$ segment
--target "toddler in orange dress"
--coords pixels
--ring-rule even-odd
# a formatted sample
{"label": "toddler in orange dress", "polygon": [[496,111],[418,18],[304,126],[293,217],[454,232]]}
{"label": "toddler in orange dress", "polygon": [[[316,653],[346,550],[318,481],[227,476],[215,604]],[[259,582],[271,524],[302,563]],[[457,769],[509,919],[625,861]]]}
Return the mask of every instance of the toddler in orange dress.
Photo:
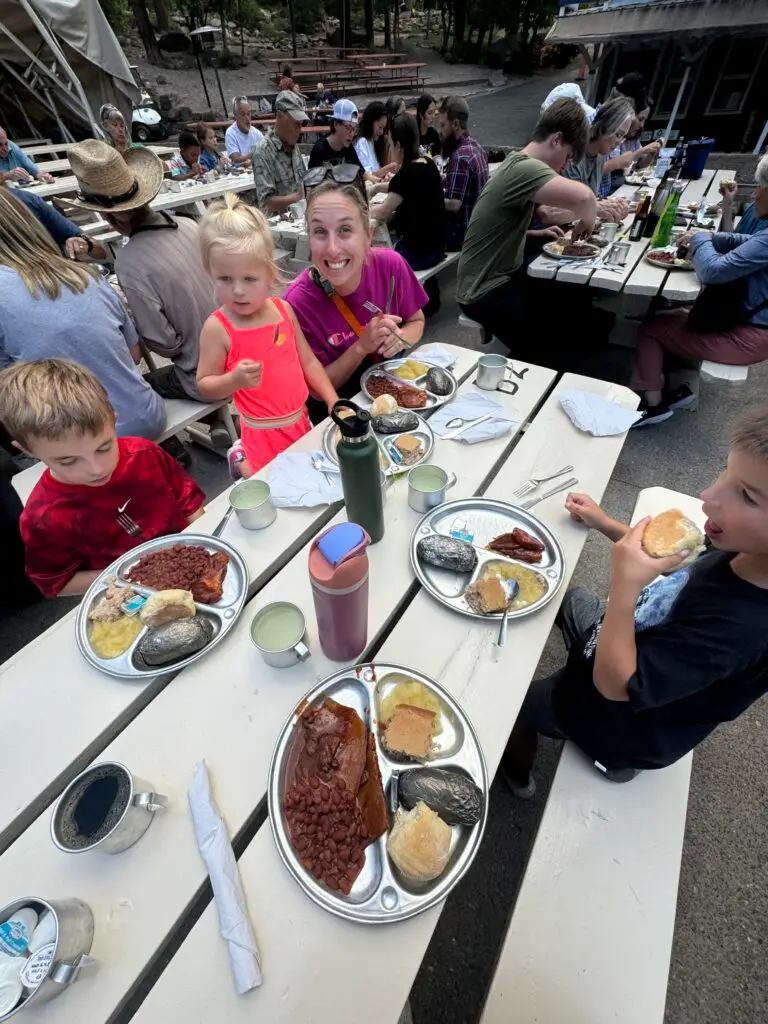
{"label": "toddler in orange dress", "polygon": [[310,348],[289,304],[270,296],[279,278],[269,226],[262,212],[229,193],[222,202],[211,204],[200,224],[203,263],[213,282],[221,307],[208,318],[201,331],[197,380],[200,395],[211,400],[233,397],[240,416],[244,460],[240,466],[241,476],[249,477],[311,429],[305,405],[310,390],[330,408],[339,398],[325,370]]}

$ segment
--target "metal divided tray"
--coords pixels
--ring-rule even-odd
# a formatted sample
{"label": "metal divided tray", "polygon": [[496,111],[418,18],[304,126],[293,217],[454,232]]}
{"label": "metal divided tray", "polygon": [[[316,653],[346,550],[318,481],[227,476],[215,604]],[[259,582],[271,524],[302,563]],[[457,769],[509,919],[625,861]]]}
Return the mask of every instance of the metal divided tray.
{"label": "metal divided tray", "polygon": [[689,271],[694,269],[694,265],[692,260],[681,260],[678,262],[670,263],[659,260],[654,256],[658,251],[667,252],[676,252],[676,246],[673,247],[667,247],[661,250],[652,250],[645,253],[645,260],[650,264],[662,270],[675,271]]}
{"label": "metal divided tray", "polygon": [[[411,539],[410,550],[411,563],[417,578],[428,592],[443,605],[465,615],[480,619],[499,620],[502,613],[481,614],[472,609],[464,596],[467,587],[481,576],[486,566],[493,562],[509,566],[520,566],[537,573],[546,587],[541,597],[524,607],[509,609],[509,620],[520,618],[539,610],[552,600],[562,584],[565,564],[561,545],[549,529],[530,512],[505,502],[482,498],[469,498],[446,502],[424,516],[415,529]],[[478,555],[478,564],[471,574],[442,569],[421,561],[417,554],[418,541],[432,534],[450,536],[465,533],[466,537],[458,537],[471,542]],[[545,545],[540,563],[530,564],[487,550],[486,545],[499,535],[509,532],[519,526]]]}
{"label": "metal divided tray", "polygon": [[[240,554],[226,542],[210,536],[185,533],[161,537],[137,546],[105,569],[87,591],[79,607],[76,625],[76,635],[78,647],[85,658],[92,666],[113,677],[124,679],[146,679],[177,671],[200,659],[216,646],[236,622],[246,600],[248,587],[248,570]],[[179,544],[204,547],[209,553],[223,552],[230,558],[224,580],[222,598],[215,604],[196,603],[197,613],[206,616],[214,627],[214,638],[203,648],[185,658],[163,665],[140,668],[134,658],[137,647],[150,627],[144,627],[125,652],[116,658],[108,659],[99,657],[92,648],[88,636],[88,613],[93,603],[99,599],[113,576],[118,585],[128,585],[125,577],[142,556]],[[139,593],[148,595],[154,592],[151,588],[132,583],[132,587]]]}
{"label": "metal divided tray", "polygon": [[[280,857],[290,872],[309,897],[326,910],[352,921],[371,924],[386,924],[410,918],[442,901],[466,873],[480,845],[488,813],[488,774],[479,741],[469,720],[459,705],[444,688],[427,676],[399,665],[378,663],[361,665],[340,671],[322,681],[303,698],[280,733],[270,764],[268,795],[270,823]],[[374,736],[384,791],[390,810],[390,828],[393,820],[391,809],[393,776],[402,771],[423,766],[458,769],[471,778],[485,796],[481,819],[474,826],[453,826],[449,861],[444,873],[432,882],[416,885],[404,880],[390,860],[386,848],[388,831],[367,847],[364,866],[348,896],[332,891],[304,869],[291,843],[283,813],[287,756],[300,714],[309,708],[321,705],[328,698],[355,709]],[[384,752],[380,741],[377,709],[389,690],[406,679],[420,683],[435,693],[442,707],[442,730],[435,738],[435,752],[428,761],[418,762]]]}
{"label": "metal divided tray", "polygon": [[[427,375],[411,380],[403,380],[393,375],[392,371],[405,364],[407,358],[399,358],[379,363],[365,371],[361,378],[361,388],[368,398],[373,400],[373,396],[369,392],[367,386],[368,379],[373,375],[382,374],[389,377],[397,384],[403,386],[411,386],[425,392],[427,399],[426,405],[418,409],[410,409],[403,406],[398,406],[404,411],[411,411],[423,414],[446,404],[455,397],[458,386],[457,382],[451,371],[441,367],[452,379],[452,388],[448,395],[442,396],[434,395],[427,391],[424,382]],[[417,352],[408,358],[414,361],[419,361]]]}
{"label": "metal divided tray", "polygon": [[[427,421],[417,414],[419,421],[418,428],[393,434],[380,434],[375,431],[372,432],[379,445],[381,467],[387,476],[393,476],[406,472],[427,461],[430,457],[434,448],[435,441],[433,432]],[[398,463],[388,450],[398,438],[405,435],[414,436],[422,440],[424,448],[423,454],[416,460],[408,464]],[[338,465],[338,457],[336,448],[338,427],[332,420],[328,425],[323,437],[324,450],[329,459]]]}

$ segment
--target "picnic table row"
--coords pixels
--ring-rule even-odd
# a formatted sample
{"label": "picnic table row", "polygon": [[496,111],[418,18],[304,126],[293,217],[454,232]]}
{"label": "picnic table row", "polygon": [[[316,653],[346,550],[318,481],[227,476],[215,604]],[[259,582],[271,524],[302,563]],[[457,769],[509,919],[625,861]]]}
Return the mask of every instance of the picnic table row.
{"label": "picnic table row", "polygon": [[[630,242],[630,249],[626,264],[623,268],[597,268],[559,261],[543,255],[534,260],[528,268],[528,274],[533,277],[587,285],[615,292],[648,297],[660,296],[667,299],[691,303],[701,291],[701,285],[694,270],[667,269],[652,265],[644,257],[649,247],[649,239]],[[719,185],[722,180],[733,179],[733,170],[705,170],[700,179],[688,181],[681,196],[680,208],[683,212],[687,204],[710,197],[714,203],[719,197]],[[613,195],[629,199],[635,192],[635,187],[624,185]],[[619,233],[628,229],[635,214],[630,214],[625,220]]]}
{"label": "picnic table row", "polygon": [[[382,86],[405,87],[417,87],[426,84],[422,69],[427,66],[425,62],[408,62],[410,63],[358,65],[347,68],[328,69],[324,73],[323,84],[338,94],[348,91],[370,93]],[[301,85],[316,80],[317,73],[312,71],[299,71],[293,73],[293,78]]]}
{"label": "picnic table row", "polygon": [[[106,677],[83,661],[75,644],[74,610],[0,667],[0,716],[5,728],[0,754],[0,901],[9,901],[21,894],[82,898],[95,913],[94,967],[82,973],[69,992],[42,1008],[24,1010],[29,1022],[96,1024],[115,1019],[160,1024],[172,1019],[289,1022],[307,1020],[321,1024],[358,1024],[363,1014],[380,1024],[396,1023],[443,907],[387,928],[362,927],[336,918],[314,905],[291,879],[277,855],[264,813],[269,761],[276,736],[306,691],[342,665],[328,661],[320,650],[307,570],[308,542],[324,525],[346,518],[342,505],[282,510],[268,530],[248,533],[233,519],[222,536],[244,556],[250,576],[249,599],[238,623],[210,655],[179,673],[130,684]],[[497,629],[446,610],[415,583],[408,556],[408,541],[419,518],[407,505],[407,480],[402,476],[390,488],[385,506],[386,534],[370,551],[369,643],[360,659],[399,664],[437,678],[461,704],[476,728],[492,777],[553,622],[557,599],[531,617],[512,622],[504,651],[494,645]],[[600,499],[622,447],[624,437],[592,438],[576,430],[560,408],[559,395],[564,388],[580,387],[634,408],[637,396],[615,385],[567,374],[557,383],[554,371],[530,365],[516,394],[494,396],[516,422],[510,435],[474,445],[437,439],[431,461],[458,476],[451,498],[482,494],[505,501],[526,477],[546,475],[565,461],[575,465],[580,487]],[[50,804],[71,778],[90,762],[119,760],[170,798],[168,807],[138,844],[118,856],[66,856],[54,847],[49,834]],[[262,956],[263,987],[238,998],[189,819],[185,794],[195,763],[204,757],[209,768],[218,805],[238,850],[245,894]],[[291,670],[266,667],[250,642],[249,625],[255,611],[275,598],[297,602],[307,617],[312,658]],[[586,532],[566,516],[561,495],[541,503],[536,511],[563,543],[569,579],[584,544]],[[473,392],[477,352],[449,345],[461,393]],[[190,532],[210,535],[228,506],[226,492],[212,501]],[[324,423],[296,443],[294,452],[321,449]],[[269,466],[257,475],[269,479]]]}

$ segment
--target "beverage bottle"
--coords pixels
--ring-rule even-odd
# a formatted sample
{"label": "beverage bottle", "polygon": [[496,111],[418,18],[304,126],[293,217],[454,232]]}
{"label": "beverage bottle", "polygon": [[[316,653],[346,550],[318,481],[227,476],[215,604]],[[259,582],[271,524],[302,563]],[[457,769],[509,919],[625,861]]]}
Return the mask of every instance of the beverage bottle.
{"label": "beverage bottle", "polygon": [[651,203],[651,207],[646,220],[643,232],[643,237],[648,238],[652,237],[658,224],[662,214],[671,189],[671,185],[670,176],[672,171],[668,168],[658,185],[656,189]]}
{"label": "beverage bottle", "polygon": [[648,192],[641,200],[637,208],[628,236],[631,241],[635,241],[640,240],[643,236],[643,231],[651,206],[651,198]]}
{"label": "beverage bottle", "polygon": [[[372,544],[378,542],[384,533],[383,496],[379,458],[379,446],[371,431],[369,413],[351,402],[343,400],[335,403],[331,416],[341,431],[341,437],[337,445],[337,454],[348,521],[359,524],[367,533]],[[352,410],[352,414],[342,418],[340,410],[345,408]]]}
{"label": "beverage bottle", "polygon": [[672,186],[670,194],[665,204],[664,209],[650,243],[650,248],[664,248],[670,243],[671,230],[674,225],[683,188],[683,183],[675,181]]}
{"label": "beverage bottle", "polygon": [[323,652],[329,659],[337,661],[353,661],[364,650],[367,642],[368,622],[369,567],[366,550],[370,541],[368,534],[356,523],[340,523],[325,530],[311,543],[309,554],[309,572],[318,628],[318,638]]}

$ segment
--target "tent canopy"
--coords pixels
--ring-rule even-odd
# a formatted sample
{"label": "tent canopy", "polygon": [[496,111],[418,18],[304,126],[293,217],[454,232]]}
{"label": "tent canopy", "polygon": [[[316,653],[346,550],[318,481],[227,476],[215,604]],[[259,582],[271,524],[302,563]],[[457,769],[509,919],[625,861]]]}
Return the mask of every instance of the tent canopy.
{"label": "tent canopy", "polygon": [[36,111],[46,118],[56,120],[64,135],[70,135],[61,118],[77,122],[95,134],[100,104],[110,102],[122,109],[129,123],[132,106],[140,97],[126,58],[99,4],[93,0],[0,0],[0,78],[3,100],[19,109],[32,130],[30,117]]}
{"label": "tent canopy", "polygon": [[653,41],[659,37],[672,35],[678,38],[700,38],[727,33],[749,34],[753,32],[768,33],[768,0],[615,0],[600,7],[569,12],[573,5],[565,6],[547,35],[547,43],[605,43],[628,39]]}

